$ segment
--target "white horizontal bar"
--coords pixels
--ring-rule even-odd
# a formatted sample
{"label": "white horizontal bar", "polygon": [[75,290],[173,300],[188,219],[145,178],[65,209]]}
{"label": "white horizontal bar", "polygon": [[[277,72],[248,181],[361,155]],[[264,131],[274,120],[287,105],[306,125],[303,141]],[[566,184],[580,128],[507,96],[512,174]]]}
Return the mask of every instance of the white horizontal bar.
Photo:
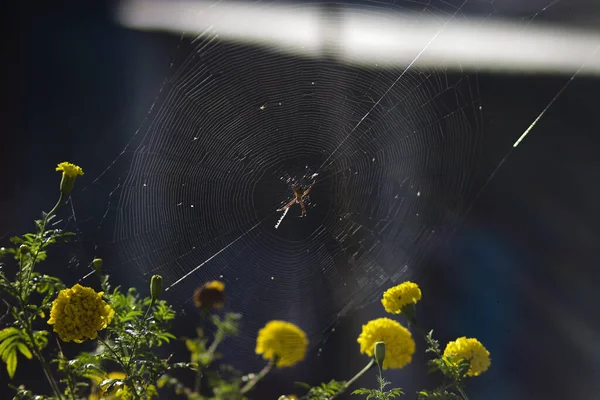
{"label": "white horizontal bar", "polygon": [[322,8],[312,5],[291,3],[287,5],[227,2],[131,0],[122,4],[118,12],[118,19],[126,26],[137,29],[171,31],[196,36],[204,34],[216,35],[222,40],[267,46],[276,51],[308,57],[335,57],[343,62],[376,67],[405,66],[414,61],[414,67],[443,67],[452,69],[514,73],[547,73],[572,74],[582,66],[579,75],[600,75],[600,51],[591,57],[600,42],[600,32],[592,30],[580,30],[557,26],[546,26],[533,23],[526,25],[504,21],[468,19],[463,17],[450,20],[448,15],[428,16],[387,11],[376,14],[371,10],[367,13],[355,8],[340,8],[338,13],[331,16]]}

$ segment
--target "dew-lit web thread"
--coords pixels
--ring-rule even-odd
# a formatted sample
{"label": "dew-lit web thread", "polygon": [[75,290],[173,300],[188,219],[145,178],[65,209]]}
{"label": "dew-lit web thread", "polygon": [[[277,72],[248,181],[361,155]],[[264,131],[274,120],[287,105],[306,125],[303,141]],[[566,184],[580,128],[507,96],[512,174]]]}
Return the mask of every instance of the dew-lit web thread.
{"label": "dew-lit web thread", "polygon": [[[469,213],[476,202],[503,165],[513,152],[536,126],[546,113],[561,96],[571,83],[579,74],[584,66],[593,59],[596,54],[600,49],[598,45],[591,53],[588,59],[583,62],[580,66],[563,85],[559,90],[549,101],[546,105],[531,123],[523,132],[492,171],[476,193],[474,200],[468,207],[465,212],[465,215]],[[559,0],[555,0],[550,5],[554,4]],[[550,6],[548,6],[543,9],[546,9]]]}
{"label": "dew-lit web thread", "polygon": [[367,112],[356,124],[348,134],[334,149],[325,160],[319,168],[319,170],[331,159],[365,120],[369,115],[381,102],[385,97],[404,76],[418,59],[427,49],[431,43],[435,40],[447,25],[457,14],[467,1],[468,0],[464,0],[460,7],[458,7],[452,16],[448,18],[439,30],[435,32],[435,33],[427,43],[404,69],[381,96],[372,106]]}
{"label": "dew-lit web thread", "polygon": [[[471,192],[470,173],[477,161],[481,130],[476,79],[465,75],[448,76],[443,69],[409,70],[397,84],[392,85],[404,68],[380,66],[369,70],[344,66],[328,61],[295,59],[265,50],[222,43],[211,33],[195,41],[190,56],[177,68],[164,89],[165,96],[135,153],[120,197],[114,240],[124,261],[144,273],[161,273],[169,285],[239,238],[237,242],[177,286],[181,301],[189,299],[194,288],[208,279],[223,279],[227,286],[229,308],[245,314],[244,340],[251,343],[257,330],[269,319],[286,319],[298,323],[310,334],[313,344],[322,338],[324,327],[380,290],[383,285],[403,280],[427,249],[436,233],[444,229],[446,219],[462,211]],[[306,218],[299,219],[300,208],[296,204],[276,231],[277,214],[245,236],[248,230],[291,199],[292,191],[286,180],[289,176],[310,184],[307,179],[348,133],[368,113],[359,129],[352,134],[327,169],[318,172],[325,178],[313,186]]]}

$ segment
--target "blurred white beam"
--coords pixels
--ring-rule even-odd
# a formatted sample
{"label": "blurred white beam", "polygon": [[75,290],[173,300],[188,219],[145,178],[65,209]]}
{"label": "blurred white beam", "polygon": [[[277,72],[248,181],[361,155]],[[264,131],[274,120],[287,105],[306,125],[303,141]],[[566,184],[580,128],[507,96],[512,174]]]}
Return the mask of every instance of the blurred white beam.
{"label": "blurred white beam", "polygon": [[389,12],[379,14],[362,12],[355,8],[342,8],[331,16],[322,9],[312,5],[290,3],[285,5],[229,2],[131,0],[122,4],[117,15],[122,24],[135,29],[171,31],[196,36],[203,35],[218,36],[219,40],[262,45],[281,52],[310,57],[333,57],[344,62],[375,67],[406,66],[413,62],[415,67],[436,67],[441,65],[449,69],[484,71],[507,73],[547,73],[572,74],[580,68],[579,75],[600,75],[600,52],[595,51],[600,45],[600,31],[531,24],[527,25],[491,20],[453,19],[449,16],[430,16]]}

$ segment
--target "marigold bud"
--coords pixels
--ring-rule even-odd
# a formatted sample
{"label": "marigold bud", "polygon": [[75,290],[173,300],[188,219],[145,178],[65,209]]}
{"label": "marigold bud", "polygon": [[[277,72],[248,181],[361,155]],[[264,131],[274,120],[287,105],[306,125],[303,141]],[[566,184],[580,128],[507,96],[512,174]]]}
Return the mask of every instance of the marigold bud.
{"label": "marigold bud", "polygon": [[92,262],[94,268],[96,272],[100,272],[102,268],[103,264],[103,260],[100,258],[94,258]]}
{"label": "marigold bud", "polygon": [[159,298],[162,291],[162,283],[163,279],[162,276],[158,275],[153,275],[151,279],[150,291],[152,300],[155,301]]}
{"label": "marigold bud", "polygon": [[28,245],[24,244],[22,244],[19,248],[19,252],[21,255],[25,255],[29,253],[30,249]]}
{"label": "marigold bud", "polygon": [[385,359],[386,350],[386,346],[385,343],[380,341],[381,342],[376,342],[374,348],[374,356],[375,360],[380,367],[382,366]]}

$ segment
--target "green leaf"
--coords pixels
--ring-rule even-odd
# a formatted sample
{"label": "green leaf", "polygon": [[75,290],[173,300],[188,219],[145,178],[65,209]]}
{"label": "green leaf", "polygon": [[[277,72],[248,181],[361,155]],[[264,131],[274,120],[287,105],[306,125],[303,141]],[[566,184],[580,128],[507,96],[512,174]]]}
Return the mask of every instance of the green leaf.
{"label": "green leaf", "polygon": [[17,365],[17,356],[16,347],[11,347],[11,351],[7,352],[7,353],[3,359],[5,361],[8,374],[11,379],[13,378],[16,371]]}
{"label": "green leaf", "polygon": [[16,346],[21,353],[22,354],[27,358],[30,359],[32,358],[32,354],[28,347],[23,343],[19,342],[15,344],[17,345]]}
{"label": "green leaf", "polygon": [[24,240],[17,236],[14,236],[10,238],[10,242],[16,245],[19,245],[24,243]]}
{"label": "green leaf", "polygon": [[362,388],[354,390],[351,394],[356,395],[367,395],[371,393],[372,391],[371,389]]}
{"label": "green leaf", "polygon": [[2,339],[0,339],[2,341],[0,344],[0,358],[4,359],[6,353],[12,351],[11,348],[15,346],[15,343],[18,343],[21,338],[20,335],[21,332],[18,329],[14,328],[6,328],[9,329],[14,329],[17,333],[10,336],[7,336]]}
{"label": "green leaf", "polygon": [[41,350],[46,347],[47,343],[48,345],[48,340],[47,335],[48,337],[49,332],[44,330],[45,331],[35,331],[34,334],[34,338],[35,344],[39,350]]}
{"label": "green leaf", "polygon": [[21,332],[18,328],[14,327],[9,327],[0,331],[0,341],[2,341],[6,339],[7,337],[21,334]]}

